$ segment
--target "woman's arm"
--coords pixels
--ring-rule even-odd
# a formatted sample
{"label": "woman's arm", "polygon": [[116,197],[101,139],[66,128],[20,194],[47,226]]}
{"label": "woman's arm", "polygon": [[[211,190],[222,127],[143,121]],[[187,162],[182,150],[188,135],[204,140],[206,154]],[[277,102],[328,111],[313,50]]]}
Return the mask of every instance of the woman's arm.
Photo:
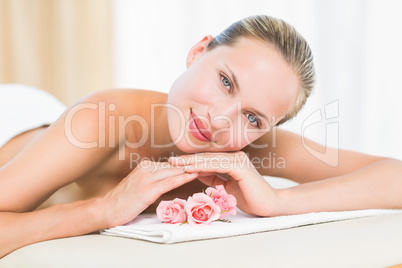
{"label": "woman's arm", "polygon": [[402,209],[402,161],[391,159],[386,159],[374,162],[347,174],[313,182],[304,183],[291,188],[278,190],[277,195],[277,202],[275,206],[278,214],[297,214],[310,212],[335,211],[382,208],[395,209]]}
{"label": "woman's arm", "polygon": [[[339,151],[339,164],[333,167],[321,159],[308,156],[308,152],[298,144],[302,140],[296,135],[286,132],[278,137],[277,146],[269,149],[265,148],[254,150],[247,148],[243,151],[232,153],[203,153],[203,157],[195,157],[195,155],[187,155],[169,159],[170,163],[176,165],[190,165],[186,172],[201,172],[199,179],[208,186],[224,185],[230,193],[235,195],[238,200],[239,208],[248,213],[261,216],[271,216],[297,214],[311,212],[352,210],[374,208],[402,208],[402,196],[400,192],[402,188],[402,161],[377,157],[346,151]],[[295,180],[303,184],[285,189],[274,189],[263,179],[262,175],[279,176]],[[328,153],[336,155],[334,149],[329,149]],[[221,173],[229,175],[227,178],[215,173]],[[279,157],[284,159],[277,166]],[[317,149],[321,149],[318,144],[313,144]]]}
{"label": "woman's arm", "polygon": [[0,258],[21,247],[38,242],[52,239],[82,235],[102,229],[109,228],[124,224],[133,219],[163,194],[197,178],[198,173],[186,174],[184,169],[149,161],[142,161],[131,173],[114,188],[103,196],[86,200],[77,201],[72,203],[56,205],[42,210],[22,213],[10,212],[0,212]]}
{"label": "woman's arm", "polygon": [[[268,147],[259,149],[248,146],[245,151],[251,159],[255,157],[260,158],[271,156],[271,167],[261,165],[256,167],[260,174],[287,178],[302,184],[291,188],[277,191],[277,214],[294,214],[315,211],[329,211],[350,210],[372,208],[402,208],[402,196],[400,192],[402,188],[402,161],[380,157],[339,149],[327,148],[306,138],[303,145],[301,136],[282,130],[278,129],[275,137],[270,133],[255,142],[259,145],[268,144]],[[278,164],[279,159],[283,160],[284,166],[273,165],[273,156]],[[313,156],[306,147],[321,153]]]}
{"label": "woman's arm", "polygon": [[267,133],[251,144],[242,149],[249,157],[260,174],[270,176],[281,177],[289,179],[299,183],[305,183],[344,175],[369,165],[377,161],[383,160],[387,158],[370,155],[342,149],[326,147],[322,145],[296,134],[276,127],[275,129]]}
{"label": "woman's arm", "polygon": [[36,211],[23,213],[11,212],[0,212],[0,258],[13,251],[21,247],[34,243],[47,240],[84,234],[92,232],[106,227],[104,221],[102,214],[100,212],[102,208],[96,200],[92,199],[93,200],[79,201],[73,203],[56,205],[45,209]]}
{"label": "woman's arm", "polygon": [[[297,214],[312,212],[352,210],[375,208],[402,208],[402,196],[400,192],[402,188],[402,165],[401,161],[390,159],[380,160],[366,166],[348,174],[307,183],[284,189],[273,189],[255,168],[248,156],[243,151],[231,153],[202,153],[202,157],[194,157],[197,155],[185,155],[168,159],[171,164],[179,166],[188,165],[186,172],[199,172],[199,180],[209,186],[224,185],[228,192],[234,195],[237,199],[239,208],[249,214],[261,216],[273,216]],[[230,175],[227,177],[223,177],[217,173]]]}

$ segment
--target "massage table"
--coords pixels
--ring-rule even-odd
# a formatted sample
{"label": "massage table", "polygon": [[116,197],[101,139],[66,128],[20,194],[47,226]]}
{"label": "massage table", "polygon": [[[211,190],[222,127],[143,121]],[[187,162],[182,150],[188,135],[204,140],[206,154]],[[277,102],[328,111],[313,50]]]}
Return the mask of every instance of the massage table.
{"label": "massage table", "polygon": [[[108,267],[203,267],[345,267],[401,267],[402,261],[402,213],[395,214],[375,216],[315,224],[299,227],[224,238],[203,240],[170,244],[161,244],[139,240],[96,234],[91,234],[36,243],[19,249],[11,253],[0,260],[0,268],[25,267],[57,268],[70,267],[94,267],[99,268]],[[284,179],[274,178],[266,178],[275,188],[292,187],[295,183]]]}

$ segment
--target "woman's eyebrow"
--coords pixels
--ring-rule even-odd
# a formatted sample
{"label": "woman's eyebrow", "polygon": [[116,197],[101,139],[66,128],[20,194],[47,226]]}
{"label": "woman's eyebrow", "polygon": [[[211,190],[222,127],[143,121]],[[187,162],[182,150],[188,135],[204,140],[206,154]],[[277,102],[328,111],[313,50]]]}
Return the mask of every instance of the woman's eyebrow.
{"label": "woman's eyebrow", "polygon": [[225,66],[229,72],[230,75],[234,83],[235,87],[240,93],[240,88],[237,81],[236,75],[234,74],[226,63],[224,63]]}
{"label": "woman's eyebrow", "polygon": [[[239,92],[240,92],[240,88],[238,84],[236,76],[226,63],[224,63],[224,64],[228,71],[233,81],[235,88]],[[261,117],[265,120],[267,121],[267,117],[261,112],[254,108],[254,110],[255,114],[256,114],[260,117]]]}

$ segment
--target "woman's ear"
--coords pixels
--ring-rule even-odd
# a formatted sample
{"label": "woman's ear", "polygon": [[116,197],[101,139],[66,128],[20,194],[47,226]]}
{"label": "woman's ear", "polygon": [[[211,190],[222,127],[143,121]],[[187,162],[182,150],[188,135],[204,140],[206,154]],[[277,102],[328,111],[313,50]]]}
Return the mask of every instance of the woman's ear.
{"label": "woman's ear", "polygon": [[205,50],[205,49],[209,43],[213,40],[213,37],[211,35],[207,35],[200,41],[195,44],[190,50],[188,54],[186,62],[186,66],[187,68],[194,62],[198,59]]}

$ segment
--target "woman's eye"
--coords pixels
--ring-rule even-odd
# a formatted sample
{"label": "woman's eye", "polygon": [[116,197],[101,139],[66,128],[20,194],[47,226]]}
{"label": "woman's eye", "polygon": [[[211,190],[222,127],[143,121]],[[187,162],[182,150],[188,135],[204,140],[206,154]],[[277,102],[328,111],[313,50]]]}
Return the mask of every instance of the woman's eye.
{"label": "woman's eye", "polygon": [[252,114],[245,114],[248,120],[252,125],[258,127],[258,129],[260,125],[257,118]]}
{"label": "woman's eye", "polygon": [[229,90],[231,90],[231,85],[230,80],[226,77],[222,75],[221,78],[222,76],[222,80],[221,80],[223,85]]}

